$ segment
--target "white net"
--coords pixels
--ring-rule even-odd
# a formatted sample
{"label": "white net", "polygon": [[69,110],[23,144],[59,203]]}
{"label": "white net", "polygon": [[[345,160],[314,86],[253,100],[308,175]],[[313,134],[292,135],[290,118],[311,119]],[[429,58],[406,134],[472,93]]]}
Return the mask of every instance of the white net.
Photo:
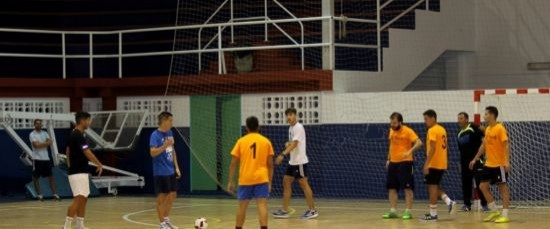
{"label": "white net", "polygon": [[[310,181],[317,196],[329,197],[386,199],[384,162],[387,154],[388,116],[395,111],[403,113],[406,121],[424,141],[426,133],[421,114],[428,109],[436,110],[449,135],[449,169],[442,186],[455,199],[461,199],[460,157],[454,136],[459,132],[456,122],[457,113],[463,111],[473,114],[472,91],[447,91],[396,93],[331,93],[326,91],[371,91],[406,90],[411,91],[456,89],[501,86],[492,78],[479,79],[475,76],[490,76],[486,69],[498,69],[490,60],[489,46],[485,45],[477,57],[473,55],[476,28],[469,24],[477,13],[474,5],[452,0],[430,0],[427,8],[418,1],[397,0],[390,3],[379,1],[386,7],[381,11],[380,24],[394,23],[381,31],[381,40],[377,40],[376,29],[372,24],[353,21],[335,22],[334,31],[326,31],[321,21],[304,23],[304,45],[324,42],[330,32],[336,44],[373,45],[379,41],[383,47],[380,57],[374,48],[335,47],[335,70],[358,70],[363,72],[335,71],[323,71],[325,59],[323,48],[304,48],[304,70],[301,70],[302,53],[300,48],[244,51],[230,48],[241,48],[292,44],[292,40],[301,41],[302,32],[297,23],[280,23],[278,28],[274,24],[240,25],[178,30],[175,36],[174,50],[190,52],[173,56],[170,81],[167,86],[167,95],[190,95],[190,110],[189,133],[180,132],[191,150],[191,192],[219,192],[225,188],[231,147],[243,133],[243,119],[250,115],[258,116],[263,126],[262,133],[271,139],[277,152],[281,152],[289,134],[283,111],[289,107],[297,107],[299,119],[305,124],[310,161]],[[537,139],[544,143],[548,138],[545,119],[525,124],[523,119],[508,119],[511,113],[503,108],[502,117],[509,129],[512,141],[513,151],[538,152],[530,159],[542,164],[531,174],[528,156],[517,159],[513,156],[512,188],[513,202],[516,206],[546,206],[547,188],[544,178],[530,178],[548,174],[548,164],[544,164],[545,149],[543,145],[536,150],[527,146],[531,139]],[[177,25],[199,25],[244,20],[253,21],[265,16],[264,1],[234,1],[232,19],[229,0],[224,6],[220,1],[180,1]],[[333,15],[359,19],[376,19],[376,1],[335,1]],[[323,15],[322,1],[279,1],[287,10],[301,18]],[[420,168],[426,154],[422,149],[415,157],[416,197],[427,198]],[[272,20],[292,18],[274,1],[267,1],[268,15]],[[276,169],[273,195],[280,196],[283,166]],[[546,101],[538,101],[522,111],[534,112]],[[417,9],[406,13],[397,21],[392,20],[411,7]],[[495,24],[495,18],[487,18],[481,25]],[[510,101],[509,106],[520,106],[528,102]],[[484,64],[474,65],[474,58],[481,58]],[[489,7],[484,1],[480,9],[487,11]],[[379,59],[383,60],[381,70],[377,67]],[[523,139],[524,135],[531,134],[534,138]],[[220,46],[226,50],[220,53],[216,48]],[[507,61],[499,61],[498,65],[506,65]]]}
{"label": "white net", "polygon": [[[496,106],[499,110],[499,120],[503,122],[508,132],[510,148],[510,161],[512,169],[510,176],[509,182],[511,194],[512,205],[521,207],[550,206],[550,112],[545,104],[550,104],[550,95],[537,93],[520,95],[516,94],[496,95],[486,95],[481,97],[481,103],[480,108],[483,110],[486,106],[491,105]],[[492,190],[495,195],[499,192],[496,188]]]}

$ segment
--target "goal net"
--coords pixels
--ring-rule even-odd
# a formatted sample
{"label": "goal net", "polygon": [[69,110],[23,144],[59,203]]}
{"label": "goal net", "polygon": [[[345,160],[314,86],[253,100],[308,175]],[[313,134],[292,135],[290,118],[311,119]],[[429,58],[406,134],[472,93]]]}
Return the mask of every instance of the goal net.
{"label": "goal net", "polygon": [[[178,30],[175,35],[174,49],[178,54],[173,55],[166,95],[178,95],[189,96],[189,131],[179,131],[191,153],[191,192],[196,193],[222,193],[226,186],[231,150],[237,139],[245,134],[244,120],[252,114],[260,119],[261,132],[271,140],[278,154],[288,140],[288,125],[283,111],[291,106],[298,110],[298,118],[305,126],[307,138],[307,152],[310,159],[309,179],[316,196],[331,198],[387,199],[385,162],[388,150],[389,114],[400,111],[405,116],[405,123],[413,128],[424,142],[426,134],[422,113],[429,108],[438,112],[438,120],[447,130],[449,138],[449,169],[442,184],[447,193],[454,199],[462,200],[460,160],[456,139],[459,129],[456,123],[457,114],[463,111],[473,114],[472,91],[447,91],[455,82],[439,77],[450,69],[427,68],[428,77],[419,77],[403,89],[411,92],[361,93],[334,93],[334,72],[323,70],[326,62],[323,47],[305,47],[302,67],[302,48],[268,48],[262,47],[293,44],[292,40],[301,41],[302,31],[298,23],[262,24],[236,25],[242,21],[251,22],[265,16],[265,1],[233,1],[233,15],[230,2],[186,0],[179,2],[177,25],[199,25],[232,22],[236,24],[217,24],[211,27]],[[511,183],[513,204],[517,206],[548,206],[548,165],[547,161],[548,125],[544,105],[548,101],[527,99],[511,100],[485,95],[479,105],[493,104],[502,109],[501,119],[508,126],[512,147],[512,164]],[[368,48],[352,49],[360,45],[376,44],[376,28],[350,21],[340,23],[335,21],[333,34],[335,43],[353,45],[346,47],[335,47],[335,70],[366,70],[365,77],[378,70],[376,49]],[[334,15],[368,20],[377,18],[375,1],[335,1]],[[321,16],[323,11],[319,1],[278,1],[287,10],[300,18]],[[304,22],[304,45],[325,42],[323,22]],[[421,199],[427,198],[421,168],[426,156],[423,149],[415,154],[415,196]],[[381,22],[385,23],[411,7],[415,7],[416,1],[392,1],[382,13]],[[275,1],[266,1],[270,20],[293,18]],[[282,176],[285,166],[276,167],[272,195],[278,197],[282,195]],[[390,28],[415,29],[415,12],[409,13]],[[434,14],[449,1],[433,1],[429,8]],[[386,48],[390,35],[386,29],[382,34],[381,43]],[[445,58],[439,66],[455,66]],[[302,193],[296,185],[294,196]]]}

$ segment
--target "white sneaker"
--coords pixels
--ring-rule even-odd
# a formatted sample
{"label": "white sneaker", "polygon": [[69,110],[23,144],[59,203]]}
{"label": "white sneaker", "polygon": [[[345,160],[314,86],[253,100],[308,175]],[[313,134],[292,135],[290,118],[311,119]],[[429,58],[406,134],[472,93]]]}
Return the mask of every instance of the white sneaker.
{"label": "white sneaker", "polygon": [[178,229],[178,227],[174,225],[169,221],[171,220],[167,220],[164,222],[167,227],[167,228],[172,229]]}
{"label": "white sneaker", "polygon": [[160,226],[159,229],[170,229],[170,227],[165,223],[167,222],[163,222],[158,226]]}

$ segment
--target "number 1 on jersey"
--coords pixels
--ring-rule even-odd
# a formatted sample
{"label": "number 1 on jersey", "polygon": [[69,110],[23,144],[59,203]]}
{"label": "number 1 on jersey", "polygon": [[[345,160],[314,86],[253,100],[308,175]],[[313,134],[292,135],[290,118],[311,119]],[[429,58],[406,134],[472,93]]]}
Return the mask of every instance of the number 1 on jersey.
{"label": "number 1 on jersey", "polygon": [[250,147],[253,152],[253,158],[256,159],[256,143],[253,143]]}

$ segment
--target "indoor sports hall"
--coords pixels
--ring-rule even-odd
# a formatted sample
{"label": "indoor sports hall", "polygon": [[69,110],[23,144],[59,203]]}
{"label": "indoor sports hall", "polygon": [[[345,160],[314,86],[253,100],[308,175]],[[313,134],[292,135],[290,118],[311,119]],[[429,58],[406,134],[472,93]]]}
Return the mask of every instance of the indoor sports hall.
{"label": "indoor sports hall", "polygon": [[[448,228],[550,228],[550,13],[549,0],[118,0],[0,0],[0,229],[84,228],[99,229],[211,229],[274,228],[279,229]],[[240,146],[249,137],[270,143]],[[397,192],[397,205],[392,204]]]}

